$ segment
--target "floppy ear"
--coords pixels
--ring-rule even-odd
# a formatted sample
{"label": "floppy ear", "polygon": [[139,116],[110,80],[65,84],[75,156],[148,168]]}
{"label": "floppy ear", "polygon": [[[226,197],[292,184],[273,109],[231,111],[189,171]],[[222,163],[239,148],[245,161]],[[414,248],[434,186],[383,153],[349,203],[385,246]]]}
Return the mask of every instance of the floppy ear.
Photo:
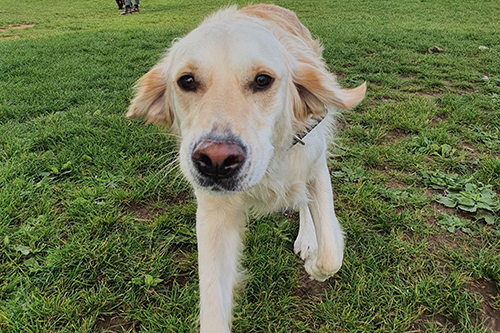
{"label": "floppy ear", "polygon": [[168,86],[167,79],[164,74],[165,61],[162,61],[154,67],[139,80],[135,86],[136,94],[130,105],[126,117],[134,119],[146,119],[148,123],[159,123],[167,126],[171,126],[174,120],[173,113],[170,106],[170,102],[168,94],[169,91]]}
{"label": "floppy ear", "polygon": [[298,120],[305,121],[310,114],[314,117],[319,117],[324,114],[326,106],[334,106],[341,109],[348,109],[353,107],[360,103],[364,97],[366,92],[366,82],[354,89],[342,89],[336,81],[333,75],[329,73],[323,68],[319,68],[313,63],[301,62],[298,68],[293,75],[293,79],[298,95],[298,99],[294,104],[294,111],[295,115]]}

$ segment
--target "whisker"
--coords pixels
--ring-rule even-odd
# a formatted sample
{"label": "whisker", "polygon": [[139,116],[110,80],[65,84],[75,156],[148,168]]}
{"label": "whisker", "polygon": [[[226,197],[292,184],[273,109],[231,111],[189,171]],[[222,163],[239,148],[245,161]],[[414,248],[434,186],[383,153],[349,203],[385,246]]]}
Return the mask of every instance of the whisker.
{"label": "whisker", "polygon": [[[175,156],[177,157],[170,161],[169,161],[167,165],[163,167],[152,177],[148,183],[148,187],[154,179],[155,178],[161,173],[175,164],[179,161],[179,156]],[[177,164],[176,166],[168,171],[164,176],[164,177],[170,173],[171,171],[176,169],[177,168]]]}
{"label": "whisker", "polygon": [[[170,157],[175,154],[178,154],[178,151],[173,151],[168,153],[167,153],[160,156],[154,159],[153,163],[155,163],[161,159],[165,158],[166,157]],[[165,159],[167,160],[166,162],[162,162],[162,163],[166,163],[170,161],[170,159],[169,158]]]}
{"label": "whisker", "polygon": [[156,135],[162,135],[168,137],[181,138],[181,136],[176,134],[163,132],[152,132],[144,134],[144,138],[145,136]]}
{"label": "whisker", "polygon": [[174,171],[177,171],[177,174],[176,179],[180,173],[181,173],[179,169],[179,165],[177,163],[177,165],[166,172],[161,179],[156,185],[154,189],[156,190],[160,185],[165,178],[171,173]]}
{"label": "whisker", "polygon": [[[170,183],[171,184],[175,185],[177,182],[177,181],[179,178],[184,179],[185,179],[184,176],[185,175],[181,172],[180,171]],[[179,185],[181,184],[176,184],[178,185]]]}

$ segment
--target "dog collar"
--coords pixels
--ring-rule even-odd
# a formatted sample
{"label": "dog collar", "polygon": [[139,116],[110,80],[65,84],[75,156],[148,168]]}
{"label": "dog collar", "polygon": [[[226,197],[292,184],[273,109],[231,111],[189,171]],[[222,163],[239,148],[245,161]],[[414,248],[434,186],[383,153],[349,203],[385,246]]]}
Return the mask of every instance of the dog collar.
{"label": "dog collar", "polygon": [[299,143],[302,145],[305,145],[305,142],[301,139],[303,139],[315,128],[325,119],[329,111],[325,109],[325,113],[322,117],[318,119],[314,119],[315,123],[309,126],[307,129],[300,133],[298,133],[294,135],[294,139],[292,145],[292,147]]}

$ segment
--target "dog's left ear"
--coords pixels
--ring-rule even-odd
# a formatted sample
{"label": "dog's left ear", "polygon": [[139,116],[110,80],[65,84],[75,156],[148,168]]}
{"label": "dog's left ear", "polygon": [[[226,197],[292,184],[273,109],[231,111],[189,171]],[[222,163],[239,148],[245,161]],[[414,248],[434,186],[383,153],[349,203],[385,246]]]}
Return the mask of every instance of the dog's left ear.
{"label": "dog's left ear", "polygon": [[354,89],[342,89],[336,81],[333,75],[329,73],[324,68],[320,68],[315,64],[301,62],[293,76],[293,81],[298,94],[298,99],[294,104],[294,112],[297,119],[304,121],[311,115],[315,117],[319,117],[324,114],[326,106],[334,106],[341,109],[349,109],[360,103],[364,97],[366,92],[366,82]]}

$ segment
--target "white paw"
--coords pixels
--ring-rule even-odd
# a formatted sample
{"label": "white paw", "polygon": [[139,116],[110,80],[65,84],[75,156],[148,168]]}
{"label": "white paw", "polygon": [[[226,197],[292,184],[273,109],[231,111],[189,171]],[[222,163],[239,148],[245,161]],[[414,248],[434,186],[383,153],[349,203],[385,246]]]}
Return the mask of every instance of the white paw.
{"label": "white paw", "polygon": [[312,252],[316,250],[318,246],[316,236],[314,231],[306,231],[304,232],[301,230],[294,243],[294,253],[299,254],[302,260],[306,260],[310,256]]}
{"label": "white paw", "polygon": [[325,258],[319,258],[317,254],[317,250],[314,250],[310,255],[305,262],[305,269],[309,274],[311,278],[321,282],[326,280],[332,276],[341,268],[342,262],[342,254],[340,255],[331,254],[323,257]]}

